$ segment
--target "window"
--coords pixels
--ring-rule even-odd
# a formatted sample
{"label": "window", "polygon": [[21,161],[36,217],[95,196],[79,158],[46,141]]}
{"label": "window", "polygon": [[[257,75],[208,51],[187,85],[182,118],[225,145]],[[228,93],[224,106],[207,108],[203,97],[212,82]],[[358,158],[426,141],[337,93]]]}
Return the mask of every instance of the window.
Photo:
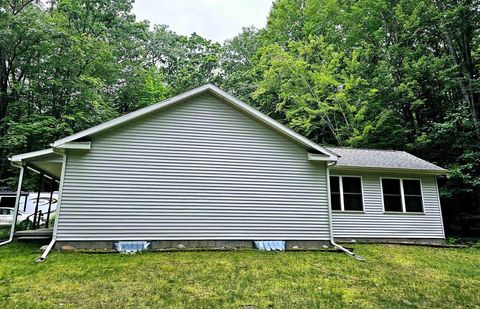
{"label": "window", "polygon": [[15,205],[15,203],[16,197],[10,197],[2,196],[4,197],[0,197],[0,207],[9,207],[13,208]]}
{"label": "window", "polygon": [[416,180],[404,179],[403,182],[403,187],[405,203],[405,212],[423,212],[423,206],[420,180]]}
{"label": "window", "polygon": [[416,179],[398,179],[382,178],[381,180],[383,196],[384,210],[387,212],[423,212],[423,206],[421,186],[420,180]]}
{"label": "window", "polygon": [[340,186],[339,181],[340,177],[330,177],[331,195],[331,204],[332,210],[341,210]]}
{"label": "window", "polygon": [[332,210],[345,211],[363,211],[363,206],[362,185],[361,178],[352,176],[331,176],[330,178],[331,204]]}
{"label": "window", "polygon": [[385,211],[397,211],[401,212],[403,208],[402,207],[402,198],[400,186],[400,179],[382,179],[383,198],[384,202],[384,207]]}

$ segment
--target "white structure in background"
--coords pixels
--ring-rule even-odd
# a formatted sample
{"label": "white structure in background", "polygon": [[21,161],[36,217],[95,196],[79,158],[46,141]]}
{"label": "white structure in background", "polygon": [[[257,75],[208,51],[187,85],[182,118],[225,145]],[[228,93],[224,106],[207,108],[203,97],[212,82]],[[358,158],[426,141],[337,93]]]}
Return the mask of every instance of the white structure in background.
{"label": "white structure in background", "polygon": [[[23,197],[20,203],[19,209],[25,213],[29,214],[33,214],[35,211],[37,200],[37,196],[38,192],[29,192],[27,198]],[[40,211],[44,214],[48,212],[49,202],[50,196],[50,192],[41,192],[39,200],[38,209]],[[58,196],[58,192],[54,191],[52,198],[51,211],[52,212],[56,210],[57,200]],[[28,201],[25,206],[25,200]]]}
{"label": "white structure in background", "polygon": [[[38,192],[22,192],[20,201],[18,218],[17,220],[19,223],[27,219],[33,222],[33,215],[37,204]],[[15,196],[16,192],[0,192],[0,225],[11,225],[13,218],[13,210],[15,203]],[[38,204],[38,211],[42,212],[43,222],[46,218],[49,207],[50,192],[41,192]],[[53,213],[56,211],[58,195],[58,191],[54,191],[52,197],[52,203],[50,207],[50,212]]]}
{"label": "white structure in background", "polygon": [[[13,217],[14,209],[5,207],[0,207],[0,227],[6,226],[10,226],[11,225],[13,221]],[[25,221],[29,221],[33,224],[33,218],[28,215],[20,211],[18,213],[18,217],[17,221],[21,224]]]}

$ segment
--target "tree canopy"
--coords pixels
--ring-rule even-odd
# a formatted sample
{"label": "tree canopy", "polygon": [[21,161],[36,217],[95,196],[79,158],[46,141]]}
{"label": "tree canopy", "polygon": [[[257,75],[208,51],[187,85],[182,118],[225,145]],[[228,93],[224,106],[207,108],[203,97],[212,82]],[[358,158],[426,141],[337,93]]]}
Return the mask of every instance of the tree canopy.
{"label": "tree canopy", "polygon": [[447,226],[463,213],[480,213],[480,84],[478,79],[480,50],[480,3],[476,0],[279,0],[273,3],[265,29],[245,28],[235,37],[221,44],[210,41],[194,33],[188,37],[177,34],[164,25],[152,25],[134,20],[131,0],[59,0],[47,2],[24,0],[3,0],[0,6],[0,185],[12,185],[17,176],[7,159],[10,155],[45,148],[54,140],[156,102],[207,82],[212,82],[312,140],[321,144],[371,148],[405,150],[447,168],[449,176],[440,180]]}

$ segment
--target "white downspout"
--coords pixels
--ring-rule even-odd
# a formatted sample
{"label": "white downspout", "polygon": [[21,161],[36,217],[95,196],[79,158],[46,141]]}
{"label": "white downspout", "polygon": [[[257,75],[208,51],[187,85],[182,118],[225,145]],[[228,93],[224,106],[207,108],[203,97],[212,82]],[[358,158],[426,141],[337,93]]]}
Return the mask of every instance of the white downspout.
{"label": "white downspout", "polygon": [[65,176],[66,164],[66,153],[62,153],[63,159],[59,189],[57,201],[57,205],[55,213],[56,214],[53,232],[51,241],[42,255],[35,260],[37,262],[44,262],[50,252],[54,246],[56,242],[58,226],[58,222],[60,213],[61,201],[62,197],[64,180]]}
{"label": "white downspout", "polygon": [[329,169],[331,165],[332,166],[336,164],[336,162],[331,162],[333,163],[327,163],[326,170],[327,185],[328,205],[328,211],[329,227],[330,241],[333,246],[338,249],[353,257],[354,257],[358,260],[363,261],[365,261],[365,258],[361,256],[357,255],[351,251],[338,244],[334,241],[333,228],[332,212],[331,205],[331,200],[330,177],[330,173]]}
{"label": "white downspout", "polygon": [[23,165],[21,165],[20,168],[20,173],[19,177],[15,204],[13,217],[11,229],[9,239],[5,241],[0,243],[0,247],[7,244],[13,241],[15,230],[17,220],[18,210],[20,202],[21,192],[23,182],[24,174],[24,169],[25,169]]}

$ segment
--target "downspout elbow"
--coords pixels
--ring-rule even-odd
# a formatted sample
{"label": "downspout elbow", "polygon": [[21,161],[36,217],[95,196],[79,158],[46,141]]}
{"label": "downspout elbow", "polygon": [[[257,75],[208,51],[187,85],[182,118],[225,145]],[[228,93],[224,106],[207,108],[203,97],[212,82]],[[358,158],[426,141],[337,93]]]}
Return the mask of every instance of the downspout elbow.
{"label": "downspout elbow", "polygon": [[54,246],[56,241],[56,237],[54,236],[53,236],[51,241],[42,255],[35,260],[35,261],[40,263],[45,261],[49,253],[52,249]]}

